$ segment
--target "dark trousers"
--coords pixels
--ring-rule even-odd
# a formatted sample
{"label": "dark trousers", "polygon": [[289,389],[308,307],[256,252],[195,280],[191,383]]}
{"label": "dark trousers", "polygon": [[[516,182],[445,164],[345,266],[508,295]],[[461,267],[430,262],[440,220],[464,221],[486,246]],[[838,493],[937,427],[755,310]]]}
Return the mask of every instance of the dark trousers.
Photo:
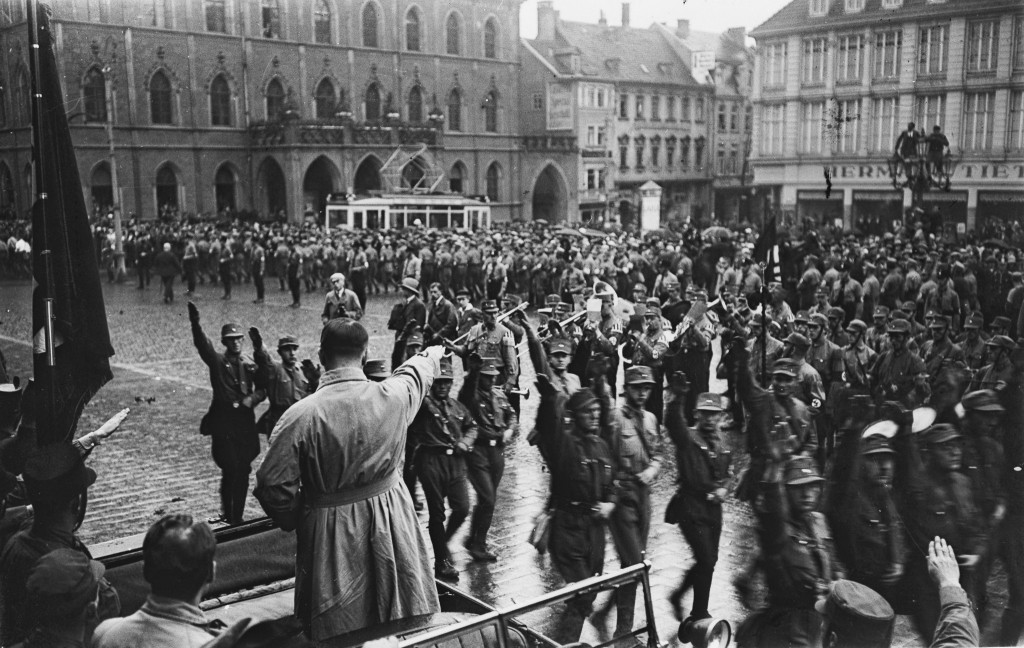
{"label": "dark trousers", "polygon": [[253,410],[240,406],[231,413],[222,415],[212,431],[212,455],[215,463],[221,470],[220,496],[223,516],[231,524],[237,524],[243,521],[252,461],[258,456],[260,447]]}
{"label": "dark trousers", "polygon": [[230,297],[232,290],[232,273],[229,265],[225,265],[220,267],[220,280],[224,289],[224,297]]}
{"label": "dark trousers", "polygon": [[1002,617],[1001,637],[999,643],[1008,646],[1019,645],[1019,641],[1024,630],[1024,513],[1010,513],[1002,522],[999,543],[999,552],[1007,573],[1008,601]]}
{"label": "dark trousers", "polygon": [[467,547],[485,549],[488,534],[493,518],[498,488],[504,471],[505,460],[502,446],[489,446],[485,440],[478,440],[472,452],[466,455],[468,477],[475,491],[477,502],[473,512],[469,537],[466,543]]}
{"label": "dark trousers", "polygon": [[[469,510],[469,500],[465,461],[461,456],[447,455],[443,451],[421,448],[416,456],[416,471],[422,484],[427,505],[428,515],[428,532],[434,551],[435,561],[447,560],[451,557],[447,543],[467,518]],[[445,501],[446,497],[452,511],[446,527],[445,522]]]}
{"label": "dark trousers", "polygon": [[[603,572],[605,545],[605,527],[602,521],[595,518],[589,510],[571,511],[556,509],[552,517],[550,547],[551,559],[562,578],[568,583],[574,583]],[[596,596],[593,592],[566,603],[555,629],[549,633],[552,639],[562,645],[578,642],[585,619],[589,616]]]}
{"label": "dark trousers", "polygon": [[172,276],[161,276],[161,280],[163,296],[165,303],[169,303],[173,301],[174,297],[173,287],[175,276],[171,275]]}
{"label": "dark trousers", "polygon": [[145,261],[140,260],[137,265],[138,280],[139,280],[138,288],[142,289],[148,287],[151,277],[150,264],[149,260]]}
{"label": "dark trousers", "polygon": [[396,338],[395,344],[391,356],[391,370],[392,372],[402,364],[404,360],[406,344],[403,338]]}
{"label": "dark trousers", "polygon": [[188,292],[191,293],[195,291],[198,258],[193,257],[192,258],[184,259],[183,266],[184,276]]}
{"label": "dark trousers", "polygon": [[299,278],[288,278],[288,286],[292,296],[293,304],[300,304],[301,300],[301,284]]}
{"label": "dark trousers", "polygon": [[690,589],[693,588],[693,602],[690,615],[697,618],[709,617],[708,609],[714,571],[717,562],[722,525],[721,517],[716,521],[699,521],[685,520],[679,523],[679,527],[684,537],[690,546],[693,553],[695,562],[685,574],[681,584],[675,596],[680,596]]}
{"label": "dark trousers", "polygon": [[252,279],[256,290],[256,298],[261,301],[264,300],[265,292],[264,274],[254,272],[252,275]]}
{"label": "dark trousers", "polygon": [[360,306],[365,310],[367,309],[367,284],[365,271],[361,271],[352,274],[350,278],[352,288],[360,302]]}
{"label": "dark trousers", "polygon": [[[620,561],[620,565],[624,568],[644,561],[651,520],[650,488],[635,480],[625,480],[620,482],[619,499],[610,519],[610,530]],[[637,582],[618,586],[614,597],[617,610],[615,635],[619,636],[632,631],[634,618]]]}

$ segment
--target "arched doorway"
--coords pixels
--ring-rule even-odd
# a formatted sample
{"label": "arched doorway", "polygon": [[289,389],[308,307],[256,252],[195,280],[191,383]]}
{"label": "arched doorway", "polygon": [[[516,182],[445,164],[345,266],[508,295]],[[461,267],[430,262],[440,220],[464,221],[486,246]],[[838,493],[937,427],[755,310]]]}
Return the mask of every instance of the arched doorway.
{"label": "arched doorway", "polygon": [[422,189],[426,187],[420,186],[425,174],[425,164],[421,158],[417,157],[408,162],[402,169],[402,187],[411,189],[418,188]]}
{"label": "arched doorway", "polygon": [[360,164],[356,171],[354,178],[354,186],[353,190],[356,195],[366,195],[373,191],[381,191],[382,185],[380,171],[382,165],[379,159],[371,155],[364,159]]}
{"label": "arched doorway", "polygon": [[551,223],[564,221],[567,214],[567,206],[566,199],[567,193],[563,177],[553,165],[549,163],[536,179],[533,190],[532,211],[534,219],[543,219]]}
{"label": "arched doorway", "polygon": [[216,204],[218,212],[229,211],[233,212],[237,210],[236,201],[236,175],[230,165],[225,163],[216,171],[214,184]]}
{"label": "arched doorway", "polygon": [[306,209],[311,210],[321,216],[325,208],[328,197],[340,187],[340,173],[337,167],[328,159],[324,156],[320,156],[313,161],[306,171],[303,182],[303,201]]}
{"label": "arched doorway", "polygon": [[113,191],[111,173],[110,167],[108,162],[104,161],[98,164],[93,168],[90,180],[90,193],[94,208],[98,209],[104,212],[112,207],[114,203],[113,198]]}
{"label": "arched doorway", "polygon": [[272,158],[267,158],[262,162],[257,175],[257,194],[259,198],[259,204],[265,209],[267,214],[275,218],[283,211],[287,216],[287,188],[284,174],[279,164]]}

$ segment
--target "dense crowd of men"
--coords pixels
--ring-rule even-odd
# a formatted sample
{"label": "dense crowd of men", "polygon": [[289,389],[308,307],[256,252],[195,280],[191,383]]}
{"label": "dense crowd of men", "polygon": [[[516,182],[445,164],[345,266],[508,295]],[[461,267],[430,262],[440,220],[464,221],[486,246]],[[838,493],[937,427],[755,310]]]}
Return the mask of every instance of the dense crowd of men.
{"label": "dense crowd of men", "polygon": [[[318,364],[297,362],[297,339],[283,335],[273,360],[258,329],[230,322],[221,326],[221,350],[205,334],[197,306],[188,304],[193,341],[210,374],[213,398],[202,425],[221,475],[223,521],[240,523],[261,433],[270,436],[268,454],[257,471],[256,498],[282,529],[298,531],[296,614],[308,638],[319,641],[387,620],[438,610],[432,579],[460,580],[448,543],[469,518],[465,547],[474,562],[497,562],[488,540],[509,444],[520,434],[521,364],[533,364],[539,409],[534,430],[523,430],[550,470],[550,496],[545,509],[546,548],[558,573],[571,584],[603,571],[608,535],[623,567],[643,561],[652,520],[651,485],[674,460],[677,489],[662,519],[679,527],[694,560],[670,598],[684,635],[712,617],[710,595],[723,527],[724,502],[749,502],[761,550],[733,581],[742,595],[762,573],[767,597],[739,627],[739,645],[842,645],[841,637],[876,636],[875,646],[889,644],[895,613],[911,615],[917,631],[934,646],[978,645],[979,625],[999,627],[1001,643],[1016,646],[1024,629],[1024,340],[1020,340],[1024,294],[1018,251],[998,241],[980,245],[940,240],[910,214],[904,228],[882,237],[781,237],[774,277],[753,256],[755,232],[720,229],[639,235],[520,226],[488,231],[324,232],[313,227],[133,228],[124,249],[143,289],[154,266],[167,267],[164,301],[173,301],[173,278],[183,274],[188,293],[200,282],[218,283],[230,299],[233,285],[253,283],[255,302],[264,302],[264,277],[273,273],[298,305],[304,293],[326,290]],[[617,637],[633,636],[636,586],[620,586],[604,608],[591,591],[567,604],[553,638],[564,644],[578,642],[585,619],[603,622],[614,611]],[[359,322],[370,296],[396,291],[388,326],[395,334],[391,362],[367,357],[367,333]],[[987,608],[987,589],[996,560],[1006,568],[1009,602],[1001,614]],[[132,623],[97,628],[92,646],[124,646]],[[84,512],[84,504],[66,494],[58,520],[67,528]],[[29,630],[5,593],[0,627]],[[198,566],[180,600],[191,601],[213,575]],[[91,482],[80,455],[61,460],[78,476],[77,498]],[[425,504],[434,570],[414,513]],[[183,518],[155,530],[191,529],[201,546],[204,529]],[[97,228],[97,246],[113,265],[111,233]],[[32,484],[30,466],[4,464]],[[154,580],[153,610],[168,604]],[[724,395],[711,391],[712,374],[726,382]],[[83,550],[70,529],[61,546]],[[252,361],[240,353],[246,334],[253,344]],[[458,395],[450,393],[460,364],[464,374]],[[0,559],[0,579],[4,577],[13,539]],[[265,399],[270,407],[257,422],[254,408]],[[373,583],[374,597],[348,584]],[[175,257],[156,265],[157,247]]]}

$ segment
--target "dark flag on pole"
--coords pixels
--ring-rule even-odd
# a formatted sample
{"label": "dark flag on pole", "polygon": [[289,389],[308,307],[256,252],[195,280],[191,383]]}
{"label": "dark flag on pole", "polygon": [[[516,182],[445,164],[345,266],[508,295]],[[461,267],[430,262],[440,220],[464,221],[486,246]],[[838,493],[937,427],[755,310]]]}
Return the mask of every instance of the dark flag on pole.
{"label": "dark flag on pole", "polygon": [[[112,377],[109,359],[114,353],[110,339],[96,254],[66,114],[59,72],[55,59],[48,9],[34,1],[30,0],[28,26],[31,51],[34,196],[32,223],[32,262],[36,287],[33,293],[33,336],[37,440],[39,444],[70,441],[85,404]],[[52,351],[47,342],[52,337]]]}
{"label": "dark flag on pole", "polygon": [[760,264],[763,269],[763,280],[765,284],[781,281],[781,274],[779,270],[779,255],[776,218],[772,216],[767,223],[764,230],[756,241],[753,252],[753,260]]}

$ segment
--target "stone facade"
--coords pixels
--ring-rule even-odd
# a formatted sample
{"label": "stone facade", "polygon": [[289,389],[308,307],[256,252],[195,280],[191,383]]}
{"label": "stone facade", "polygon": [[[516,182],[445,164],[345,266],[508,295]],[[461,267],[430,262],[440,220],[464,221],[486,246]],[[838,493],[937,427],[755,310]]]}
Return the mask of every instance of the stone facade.
{"label": "stone facade", "polygon": [[[328,194],[361,193],[380,185],[378,169],[400,144],[413,150],[425,144],[438,168],[448,174],[442,185],[470,195],[490,195],[494,221],[521,218],[520,152],[517,85],[507,82],[518,75],[518,6],[496,0],[397,1],[359,0],[155,0],[146,4],[132,0],[52,0],[54,32],[84,192],[100,207],[112,200],[105,102],[109,93],[113,140],[124,210],[149,220],[168,204],[183,212],[211,214],[226,209],[285,215],[293,221],[318,212]],[[27,33],[22,2],[0,0],[0,46],[7,53],[0,69],[0,208],[25,213],[30,204],[24,175],[29,155]]]}
{"label": "stone facade", "polygon": [[[771,195],[773,204],[789,220],[809,218],[816,226],[837,224],[870,234],[885,231],[911,206],[911,193],[893,190],[886,167],[897,137],[909,121],[928,134],[939,124],[959,162],[949,192],[933,190],[923,194],[926,212],[937,208],[950,231],[961,233],[1021,219],[1024,191],[1024,9],[1018,0],[795,0],[750,34],[758,41],[753,97],[755,107],[753,166],[756,186]],[[825,173],[832,179],[826,194]]]}
{"label": "stone facade", "polygon": [[[628,3],[624,3],[622,26],[609,26],[603,16],[597,24],[562,21],[550,0],[542,0],[538,6],[538,38],[521,42],[522,72],[520,80],[521,121],[525,140],[544,144],[544,148],[525,147],[525,167],[536,172],[523,175],[524,188],[534,196],[524,210],[528,218],[549,218],[551,213],[565,213],[568,221],[639,223],[641,186],[652,179],[662,187],[662,218],[706,220],[711,214],[711,155],[713,86],[696,82],[685,60],[658,26],[636,28],[629,26]],[[547,209],[551,204],[567,206],[562,212]]]}

